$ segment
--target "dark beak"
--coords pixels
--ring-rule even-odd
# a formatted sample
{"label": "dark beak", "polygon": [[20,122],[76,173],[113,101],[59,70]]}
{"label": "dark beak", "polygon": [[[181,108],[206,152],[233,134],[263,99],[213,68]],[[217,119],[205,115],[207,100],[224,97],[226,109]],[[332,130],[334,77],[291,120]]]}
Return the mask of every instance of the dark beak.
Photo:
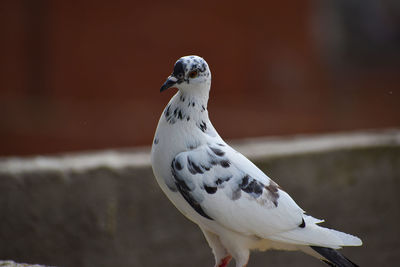
{"label": "dark beak", "polygon": [[171,77],[170,75],[162,86],[160,90],[160,92],[162,92],[172,87],[177,83],[178,79],[171,75]]}

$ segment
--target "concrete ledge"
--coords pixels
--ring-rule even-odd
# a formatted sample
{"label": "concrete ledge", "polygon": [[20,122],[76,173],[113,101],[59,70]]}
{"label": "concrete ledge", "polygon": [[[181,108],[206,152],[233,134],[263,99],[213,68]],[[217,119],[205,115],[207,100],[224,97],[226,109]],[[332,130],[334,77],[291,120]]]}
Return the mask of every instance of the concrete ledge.
{"label": "concrete ledge", "polygon": [[236,149],[237,149],[253,160],[291,155],[325,152],[343,150],[389,146],[400,146],[400,130],[394,129],[388,129],[390,130],[378,131],[369,131],[345,133],[341,133],[318,135],[300,135],[281,138],[283,137],[276,137],[245,139],[234,143]]}
{"label": "concrete ledge", "polygon": [[[0,267],[46,267],[46,266],[42,265],[32,264],[21,263],[17,263],[13,261],[4,261],[0,260]],[[48,265],[47,267],[50,267]]]}
{"label": "concrete ledge", "polygon": [[[159,189],[152,174],[149,159],[149,148],[128,150],[93,152],[53,156],[41,156],[26,158],[0,158],[0,259],[10,259],[20,262],[31,262],[59,266],[184,266],[189,262],[191,266],[214,266],[211,252],[197,227],[180,215]],[[392,265],[400,261],[399,222],[400,216],[400,130],[394,130],[336,134],[329,135],[252,139],[233,142],[235,148],[248,156],[272,178],[291,194],[298,204],[314,216],[328,220],[324,225],[361,236],[365,244],[362,248],[346,248],[344,253],[362,266]],[[267,252],[254,254],[248,266],[321,266],[320,262],[299,253]]]}
{"label": "concrete ledge", "polygon": [[[250,138],[230,142],[232,146],[252,160],[261,160],[267,158],[310,153],[334,151],[346,149],[367,148],[383,146],[396,146],[400,145],[400,130],[396,129],[390,129],[388,130],[355,132],[318,135],[301,135],[284,137]],[[40,156],[21,158],[16,157],[0,158],[0,173],[19,173],[37,171],[66,171],[70,170],[81,171],[103,167],[118,169],[128,167],[150,167],[150,148],[135,148],[137,149],[111,150],[62,155],[56,156]]]}

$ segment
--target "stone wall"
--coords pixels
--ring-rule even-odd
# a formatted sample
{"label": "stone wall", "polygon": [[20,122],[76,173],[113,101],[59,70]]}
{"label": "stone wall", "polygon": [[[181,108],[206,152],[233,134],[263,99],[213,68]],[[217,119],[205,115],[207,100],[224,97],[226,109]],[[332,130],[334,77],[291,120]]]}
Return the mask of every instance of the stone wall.
{"label": "stone wall", "polygon": [[[213,256],[199,229],[179,213],[162,193],[155,181],[150,167],[148,149],[137,150],[107,151],[47,157],[16,158],[0,159],[0,259],[57,266],[165,266],[213,266]],[[400,130],[389,131],[313,136],[244,140],[235,143],[235,147],[249,157],[295,199],[300,206],[315,217],[325,219],[324,225],[357,235],[364,240],[363,247],[345,248],[343,253],[361,266],[393,266],[400,261],[399,221],[400,215]],[[271,251],[252,255],[248,266],[325,266],[315,259],[297,252]]]}

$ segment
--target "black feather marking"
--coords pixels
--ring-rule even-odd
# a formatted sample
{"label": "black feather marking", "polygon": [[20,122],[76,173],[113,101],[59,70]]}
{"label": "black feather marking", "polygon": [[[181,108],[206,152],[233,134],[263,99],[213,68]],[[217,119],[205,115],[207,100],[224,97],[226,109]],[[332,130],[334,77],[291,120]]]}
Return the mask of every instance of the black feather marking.
{"label": "black feather marking", "polygon": [[210,148],[214,154],[221,157],[225,155],[225,152],[218,148],[212,147],[210,145]]}
{"label": "black feather marking", "polygon": [[261,195],[262,191],[262,186],[257,181],[253,180],[245,187],[240,188],[245,192],[251,194],[249,193],[253,193],[257,196]]}
{"label": "black feather marking", "polygon": [[179,110],[178,114],[178,118],[182,120],[183,118],[181,110]]}
{"label": "black feather marking", "polygon": [[177,170],[182,170],[182,166],[180,162],[179,161],[174,159],[175,164],[174,165]]}
{"label": "black feather marking", "polygon": [[201,168],[205,170],[205,171],[209,171],[211,166],[209,165],[200,164]]}
{"label": "black feather marking", "polygon": [[201,67],[200,71],[203,72],[206,70],[206,64],[203,62],[201,66]]}
{"label": "black feather marking", "polygon": [[242,179],[242,181],[240,185],[238,186],[241,188],[247,186],[250,176],[246,174]]}
{"label": "black feather marking", "polygon": [[301,228],[305,228],[306,225],[304,220],[302,217],[302,223],[298,226]]}
{"label": "black feather marking", "polygon": [[165,110],[164,113],[166,119],[168,123],[173,124],[176,122],[174,118],[175,116],[176,118],[176,112],[175,114],[171,114],[171,105],[169,104]]}
{"label": "black feather marking", "polygon": [[217,191],[217,187],[208,186],[204,184],[204,188],[208,194],[213,194]]}
{"label": "black feather marking", "polygon": [[246,174],[242,179],[241,184],[239,184],[239,188],[243,191],[247,193],[252,195],[257,198],[258,197],[262,194],[263,189],[264,185],[260,182],[252,178],[248,175]]}
{"label": "black feather marking", "polygon": [[183,190],[188,193],[191,191],[187,184],[183,180],[179,179],[175,176],[175,184],[181,189],[179,190]]}
{"label": "black feather marking", "polygon": [[207,126],[205,122],[203,120],[202,122],[199,126],[200,130],[203,132],[205,132],[207,130]]}
{"label": "black feather marking", "polygon": [[169,114],[170,110],[170,105],[168,105],[165,111],[165,114],[168,118],[170,114],[170,112]]}
{"label": "black feather marking", "polygon": [[229,160],[221,160],[219,163],[222,167],[227,168],[229,167],[231,163],[230,162]]}
{"label": "black feather marking", "polygon": [[174,158],[173,161],[171,163],[171,171],[173,176],[175,180],[175,184],[181,188],[183,190],[187,192],[192,191],[189,187],[184,180],[180,179],[176,172],[176,161]]}
{"label": "black feather marking", "polygon": [[210,158],[209,164],[210,163],[212,165],[216,165],[220,162],[215,159],[217,158]]}
{"label": "black feather marking", "polygon": [[178,189],[178,190],[186,201],[189,203],[192,208],[202,216],[208,219],[213,220],[210,216],[205,213],[200,204],[200,203],[197,202],[185,188],[181,187],[180,183],[177,182],[176,185]]}
{"label": "black feather marking", "polygon": [[177,78],[178,78],[177,84],[178,82],[178,84],[182,82],[181,76],[182,78],[185,72],[186,65],[182,60],[178,60],[175,65],[174,68],[172,75]]}
{"label": "black feather marking", "polygon": [[188,165],[188,170],[193,174],[195,174],[200,173],[200,174],[204,173],[204,171],[188,157],[187,159]]}
{"label": "black feather marking", "polygon": [[[175,184],[178,190],[185,200],[189,203],[192,208],[202,216],[211,220],[213,220],[212,218],[205,213],[200,204],[195,198],[193,198],[190,192],[194,189],[190,189],[188,185],[186,184],[184,180],[180,179],[176,172],[175,168],[178,169],[180,165],[180,167],[182,167],[180,163],[174,159],[171,163],[171,166],[172,174],[175,180]],[[176,191],[176,189],[169,187],[172,191]]]}
{"label": "black feather marking", "polygon": [[[198,65],[197,64],[193,64],[193,66],[192,64],[190,70],[192,70],[197,69]],[[194,62],[198,62],[195,58]]]}
{"label": "black feather marking", "polygon": [[219,178],[214,182],[218,185],[222,184],[223,180]]}
{"label": "black feather marking", "polygon": [[310,246],[311,248],[324,257],[327,261],[323,261],[326,263],[332,266],[339,267],[358,267],[358,266],[340,253],[334,249],[330,248],[315,246]]}
{"label": "black feather marking", "polygon": [[232,175],[231,175],[229,176],[228,176],[224,178],[219,178],[215,181],[216,185],[220,185],[225,182],[229,181],[232,177]]}

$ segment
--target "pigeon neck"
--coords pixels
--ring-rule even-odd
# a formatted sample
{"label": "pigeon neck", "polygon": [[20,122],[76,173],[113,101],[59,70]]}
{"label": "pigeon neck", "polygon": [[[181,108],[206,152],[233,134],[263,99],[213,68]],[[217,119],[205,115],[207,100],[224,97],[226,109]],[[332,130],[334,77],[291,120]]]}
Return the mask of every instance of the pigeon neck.
{"label": "pigeon neck", "polygon": [[209,120],[207,108],[208,96],[208,91],[206,95],[199,96],[191,93],[184,92],[178,91],[167,106],[164,111],[164,115],[167,121],[172,124],[179,120],[187,122],[193,122],[199,123],[204,122]]}
{"label": "pigeon neck", "polygon": [[194,92],[189,92],[179,91],[176,95],[176,104],[182,108],[182,110],[186,111],[186,113],[188,113],[192,114],[194,119],[195,118],[199,116],[204,117],[201,115],[206,115],[208,119],[207,104],[208,104],[209,92],[202,92],[198,93]]}

